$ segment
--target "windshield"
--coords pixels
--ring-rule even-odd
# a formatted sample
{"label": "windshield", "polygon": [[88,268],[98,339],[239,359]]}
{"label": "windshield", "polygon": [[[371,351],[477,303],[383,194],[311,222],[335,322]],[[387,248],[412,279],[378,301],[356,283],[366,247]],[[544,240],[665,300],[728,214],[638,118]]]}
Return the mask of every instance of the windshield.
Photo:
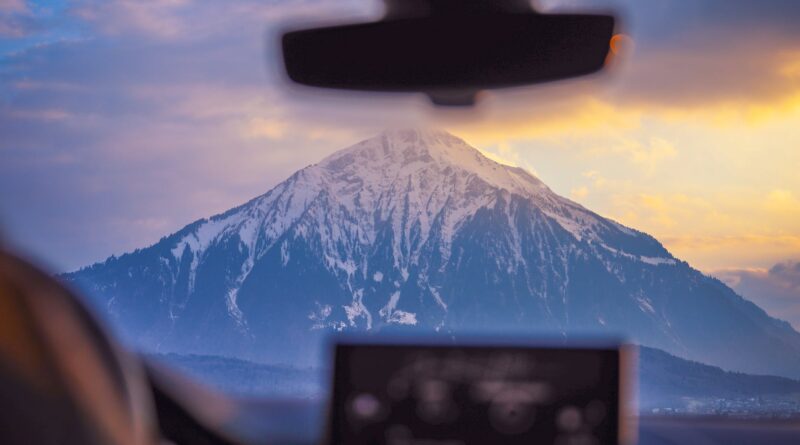
{"label": "windshield", "polygon": [[800,5],[789,1],[540,1],[542,11],[616,11],[622,19],[614,59],[604,74],[556,84],[484,93],[475,111],[436,110],[424,96],[320,92],[291,86],[283,76],[275,39],[289,25],[379,18],[383,5],[367,1],[9,1],[0,2],[0,217],[4,243],[45,263],[65,281],[83,292],[94,309],[118,335],[145,354],[237,396],[324,400],[328,364],[323,341],[333,333],[393,331],[471,335],[623,337],[639,346],[639,408],[641,413],[791,417],[800,413],[800,155]]}

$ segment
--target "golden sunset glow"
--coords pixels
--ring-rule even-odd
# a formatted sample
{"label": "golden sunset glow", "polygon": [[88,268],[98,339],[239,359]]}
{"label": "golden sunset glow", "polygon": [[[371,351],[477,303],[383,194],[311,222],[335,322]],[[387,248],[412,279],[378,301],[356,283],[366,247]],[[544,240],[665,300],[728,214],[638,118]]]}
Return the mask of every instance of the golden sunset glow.
{"label": "golden sunset glow", "polygon": [[[677,256],[706,271],[730,268],[763,267],[800,256],[800,99],[800,90],[794,82],[786,82],[786,92],[770,98],[724,98],[666,106],[635,100],[623,100],[612,94],[588,95],[556,104],[551,108],[531,108],[527,118],[500,118],[502,111],[492,110],[497,116],[485,123],[479,122],[452,125],[449,129],[483,150],[496,161],[527,167],[558,192],[601,214],[653,235]],[[797,65],[786,64],[783,57],[774,57],[773,74],[786,78],[796,75]]]}

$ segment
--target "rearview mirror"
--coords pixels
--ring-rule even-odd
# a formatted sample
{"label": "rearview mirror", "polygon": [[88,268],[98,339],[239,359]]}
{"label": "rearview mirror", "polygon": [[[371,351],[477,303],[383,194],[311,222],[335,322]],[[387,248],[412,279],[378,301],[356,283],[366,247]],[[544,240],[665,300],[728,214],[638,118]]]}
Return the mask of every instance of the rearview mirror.
{"label": "rearview mirror", "polygon": [[[531,9],[527,2],[475,0],[467,1],[438,0],[410,1],[402,8],[390,1],[386,17],[377,22],[297,30],[285,33],[281,39],[287,77],[300,84],[317,87],[353,90],[392,92],[424,92],[438,105],[473,105],[477,92],[488,89],[535,84],[589,74],[601,70],[608,55],[615,22],[613,16],[581,14],[541,14]],[[407,4],[423,5],[417,9]]]}

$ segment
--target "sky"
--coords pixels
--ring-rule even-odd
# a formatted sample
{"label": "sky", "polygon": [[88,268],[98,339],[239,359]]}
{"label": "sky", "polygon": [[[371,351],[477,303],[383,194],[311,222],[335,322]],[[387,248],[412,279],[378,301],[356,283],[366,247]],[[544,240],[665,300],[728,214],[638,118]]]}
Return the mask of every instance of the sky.
{"label": "sky", "polygon": [[54,271],[72,270],[152,243],[192,221],[218,213],[267,191],[299,168],[388,127],[414,125],[437,126],[455,133],[494,159],[530,170],[556,191],[605,216],[654,235],[676,256],[719,278],[772,314],[800,326],[800,31],[800,2],[789,0],[627,0],[542,0],[536,5],[543,10],[613,10],[620,16],[620,31],[628,37],[626,46],[603,75],[549,85],[484,94],[477,110],[467,113],[432,109],[424,97],[322,93],[294,88],[283,79],[274,43],[280,30],[300,24],[378,17],[382,3],[368,0],[106,0],[46,1],[0,0],[0,231],[6,243],[40,260]]}

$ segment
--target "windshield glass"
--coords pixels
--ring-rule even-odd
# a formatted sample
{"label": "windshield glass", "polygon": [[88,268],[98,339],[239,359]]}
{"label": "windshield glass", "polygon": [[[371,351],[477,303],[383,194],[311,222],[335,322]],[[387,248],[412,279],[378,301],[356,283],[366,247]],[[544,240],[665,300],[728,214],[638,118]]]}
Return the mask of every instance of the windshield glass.
{"label": "windshield glass", "polygon": [[800,413],[800,95],[800,3],[788,1],[540,1],[540,11],[614,11],[621,17],[614,59],[604,74],[557,84],[484,93],[476,110],[435,110],[424,96],[323,92],[292,87],[282,74],[276,36],[286,26],[374,19],[381,15],[382,3],[366,1],[20,1],[0,1],[0,219],[5,244],[38,259],[86,296],[93,308],[124,341],[151,357],[238,396],[325,399],[325,338],[334,333],[409,331],[426,333],[531,336],[621,336],[639,346],[639,410],[647,415],[692,414],[792,417]]}

